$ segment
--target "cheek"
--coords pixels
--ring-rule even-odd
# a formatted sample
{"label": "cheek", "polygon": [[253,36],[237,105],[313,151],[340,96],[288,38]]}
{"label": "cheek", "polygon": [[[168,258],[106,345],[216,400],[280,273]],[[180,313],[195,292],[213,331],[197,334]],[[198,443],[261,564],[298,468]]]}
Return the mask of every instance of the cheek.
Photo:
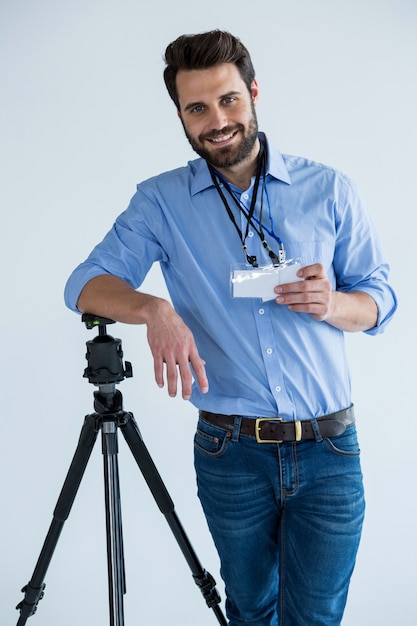
{"label": "cheek", "polygon": [[187,120],[187,123],[182,122],[183,127],[186,134],[194,138],[198,138],[203,131],[203,125],[197,121],[191,121],[191,122]]}
{"label": "cheek", "polygon": [[191,126],[190,131],[191,135],[197,140],[201,143],[203,143],[203,139],[200,138],[212,130],[211,128],[204,124],[198,123],[196,123]]}

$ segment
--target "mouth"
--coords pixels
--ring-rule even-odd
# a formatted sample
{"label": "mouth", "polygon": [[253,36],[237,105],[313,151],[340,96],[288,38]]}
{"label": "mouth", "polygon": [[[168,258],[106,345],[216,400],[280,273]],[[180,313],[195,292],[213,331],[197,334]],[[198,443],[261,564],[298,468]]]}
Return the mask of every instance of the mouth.
{"label": "mouth", "polygon": [[220,145],[224,145],[228,143],[233,140],[233,138],[237,135],[238,131],[239,130],[235,130],[235,131],[224,134],[218,135],[214,137],[206,137],[206,140],[210,142],[211,144]]}

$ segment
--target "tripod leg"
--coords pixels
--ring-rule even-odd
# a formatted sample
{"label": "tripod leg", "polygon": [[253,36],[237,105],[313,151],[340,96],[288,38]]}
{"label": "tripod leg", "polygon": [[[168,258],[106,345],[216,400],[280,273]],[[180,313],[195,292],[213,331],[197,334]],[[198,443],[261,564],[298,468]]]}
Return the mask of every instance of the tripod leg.
{"label": "tripod leg", "polygon": [[211,574],[204,570],[175,512],[173,502],[151,457],[142,439],[138,426],[131,413],[126,413],[124,422],[120,424],[121,431],[161,512],[165,517],[192,572],[195,581],[204,597],[209,608],[212,608],[220,624],[226,626],[227,622],[219,606],[221,599],[216,589],[216,583]]}
{"label": "tripod leg", "polygon": [[102,427],[102,444],[105,480],[106,522],[107,536],[107,547],[109,594],[110,626],[123,626],[124,620],[123,595],[126,591],[123,546],[119,474],[117,454],[118,454],[117,429],[115,421],[104,421]]}
{"label": "tripod leg", "polygon": [[29,617],[35,613],[38,603],[42,599],[45,586],[44,579],[65,522],[68,517],[83,476],[97,436],[96,422],[95,415],[89,415],[85,419],[80,435],[79,441],[53,514],[53,519],[49,529],[31,579],[22,590],[25,594],[24,599],[15,607],[20,611],[20,615],[17,626],[23,626]]}

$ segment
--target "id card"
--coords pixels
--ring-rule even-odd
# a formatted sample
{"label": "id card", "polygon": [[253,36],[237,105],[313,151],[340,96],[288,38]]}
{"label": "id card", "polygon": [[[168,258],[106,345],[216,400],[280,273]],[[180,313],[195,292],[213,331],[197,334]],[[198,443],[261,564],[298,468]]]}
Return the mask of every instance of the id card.
{"label": "id card", "polygon": [[300,281],[304,279],[297,276],[297,272],[301,267],[301,259],[291,259],[278,266],[271,265],[255,268],[249,268],[245,266],[236,269],[232,269],[231,276],[232,298],[260,298],[264,301],[272,300],[278,296],[273,289],[278,285]]}

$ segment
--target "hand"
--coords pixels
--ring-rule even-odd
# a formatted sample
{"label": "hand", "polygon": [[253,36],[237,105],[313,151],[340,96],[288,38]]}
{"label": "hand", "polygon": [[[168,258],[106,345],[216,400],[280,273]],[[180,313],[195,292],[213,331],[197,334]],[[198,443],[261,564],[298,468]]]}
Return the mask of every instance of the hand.
{"label": "hand", "polygon": [[164,387],[164,370],[166,370],[166,378],[169,396],[175,397],[177,393],[178,372],[180,376],[182,388],[182,396],[185,401],[190,398],[192,389],[192,376],[190,364],[193,368],[201,393],[208,393],[208,382],[205,370],[205,361],[200,358],[192,333],[180,317],[174,310],[168,302],[161,300],[156,300],[154,309],[150,318],[147,323],[147,336],[154,360],[155,379],[159,387]]}
{"label": "hand", "polygon": [[304,280],[293,283],[284,284],[276,287],[274,290],[277,295],[276,302],[281,305],[287,305],[289,309],[298,312],[308,313],[315,319],[319,321],[323,321],[329,318],[332,312],[333,298],[333,293],[331,285],[326,272],[322,264],[312,264],[301,269],[296,273],[300,278],[304,278]]}

